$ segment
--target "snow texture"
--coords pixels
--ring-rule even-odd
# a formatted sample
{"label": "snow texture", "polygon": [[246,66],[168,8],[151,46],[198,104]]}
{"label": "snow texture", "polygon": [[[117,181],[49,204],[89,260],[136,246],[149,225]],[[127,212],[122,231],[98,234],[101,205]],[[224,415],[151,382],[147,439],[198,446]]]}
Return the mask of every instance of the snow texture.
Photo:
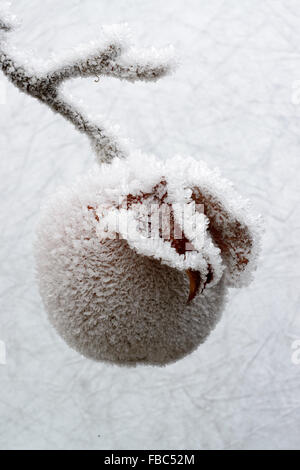
{"label": "snow texture", "polygon": [[59,185],[71,183],[78,174],[86,173],[93,159],[87,142],[59,117],[55,117],[29,97],[17,93],[11,85],[6,85],[6,103],[2,105],[0,119],[2,249],[0,339],[6,342],[7,366],[1,366],[0,437],[1,448],[268,448],[299,448],[299,366],[292,362],[292,343],[300,337],[298,282],[299,278],[299,211],[297,202],[299,162],[299,106],[293,95],[293,85],[299,78],[299,6],[297,2],[220,1],[130,2],[62,1],[44,0],[42,12],[38,0],[13,2],[13,12],[23,19],[23,26],[15,35],[16,44],[25,49],[36,48],[36,57],[47,58],[53,50],[73,47],[75,42],[85,43],[94,37],[99,24],[128,23],[136,33],[135,44],[153,44],[158,48],[168,42],[173,43],[182,63],[176,75],[153,84],[119,82],[100,78],[99,84],[88,78],[65,84],[79,104],[82,97],[86,113],[100,113],[117,123],[147,152],[155,152],[162,160],[180,154],[207,161],[210,167],[218,166],[242,193],[251,199],[266,221],[262,260],[251,287],[243,290],[233,290],[222,320],[206,342],[190,356],[166,368],[122,369],[81,359],[64,344],[50,328],[41,304],[35,280],[32,246],[40,205]]}

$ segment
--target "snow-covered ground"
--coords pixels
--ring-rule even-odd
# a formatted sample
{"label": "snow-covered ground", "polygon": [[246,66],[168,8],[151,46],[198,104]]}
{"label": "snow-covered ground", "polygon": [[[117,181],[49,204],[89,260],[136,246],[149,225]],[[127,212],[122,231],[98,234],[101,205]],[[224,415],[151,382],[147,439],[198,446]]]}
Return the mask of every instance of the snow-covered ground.
{"label": "snow-covered ground", "polygon": [[164,158],[180,153],[203,159],[211,166],[218,166],[243,194],[251,198],[257,210],[264,216],[266,231],[260,265],[252,285],[247,289],[231,291],[229,303],[221,321],[206,343],[190,356],[166,368],[143,367],[128,369],[88,361],[69,349],[49,326],[35,283],[32,245],[41,202],[60,185],[71,182],[75,176],[85,172],[94,161],[88,140],[60,117],[29,97],[21,94],[0,75],[0,149],[1,195],[0,340],[6,344],[6,365],[0,363],[0,449],[172,449],[207,449],[300,448],[300,365],[292,345],[300,336],[299,275],[299,250],[300,92],[300,4],[295,0],[164,0],[100,0],[14,0],[12,9],[23,21],[23,27],[14,35],[20,47],[35,49],[37,56],[46,58],[50,52],[92,39],[101,24],[128,22],[139,46],[174,44],[182,63],[176,74],[153,84],[130,84],[111,79],[86,79],[68,83],[68,88],[89,111],[101,113],[121,126],[137,145]]}

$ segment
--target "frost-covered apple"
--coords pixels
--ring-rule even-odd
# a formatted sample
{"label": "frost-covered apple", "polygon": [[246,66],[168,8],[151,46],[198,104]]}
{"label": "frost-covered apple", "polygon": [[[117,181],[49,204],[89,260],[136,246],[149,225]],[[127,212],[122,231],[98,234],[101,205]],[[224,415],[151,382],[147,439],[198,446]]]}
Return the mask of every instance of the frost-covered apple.
{"label": "frost-covered apple", "polygon": [[[134,364],[141,362],[152,364],[165,364],[178,359],[194,350],[207,336],[220,318],[228,286],[244,285],[250,280],[256,257],[258,233],[257,218],[251,214],[247,203],[240,199],[230,185],[215,172],[211,172],[204,163],[187,158],[178,157],[164,163],[138,153],[125,160],[116,160],[111,164],[96,168],[70,188],[63,188],[50,199],[42,210],[36,252],[40,291],[52,324],[69,345],[88,357],[98,360],[105,360],[123,364]],[[192,231],[183,222],[180,211],[170,211],[172,221],[170,234],[163,233],[160,225],[146,235],[140,223],[141,205],[145,208],[143,216],[163,203],[173,208],[195,203],[204,208],[196,218],[196,230]],[[183,236],[174,239],[174,221]],[[127,231],[129,221],[137,231]],[[191,245],[185,250],[186,241]]]}

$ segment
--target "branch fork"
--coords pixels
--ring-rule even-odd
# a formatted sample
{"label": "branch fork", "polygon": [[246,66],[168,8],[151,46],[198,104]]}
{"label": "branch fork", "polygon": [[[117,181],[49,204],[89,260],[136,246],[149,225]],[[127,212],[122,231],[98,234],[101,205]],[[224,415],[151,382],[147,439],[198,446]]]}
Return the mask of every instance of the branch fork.
{"label": "branch fork", "polygon": [[171,47],[160,51],[153,49],[148,51],[138,50],[128,46],[126,36],[126,28],[119,26],[103,29],[107,37],[105,41],[93,42],[87,46],[80,46],[69,52],[65,58],[56,58],[52,62],[44,63],[41,71],[30,69],[25,63],[21,63],[19,58],[20,52],[14,49],[6,38],[7,34],[14,31],[17,25],[17,19],[9,13],[9,4],[5,4],[0,9],[0,67],[9,80],[23,92],[39,100],[71,122],[81,132],[87,135],[95,151],[99,162],[109,163],[116,157],[122,158],[126,157],[126,152],[116,138],[103,127],[96,123],[64,95],[61,89],[61,84],[67,80],[82,77],[94,77],[98,82],[100,76],[109,76],[128,81],[155,81],[171,72],[174,67],[173,53]]}

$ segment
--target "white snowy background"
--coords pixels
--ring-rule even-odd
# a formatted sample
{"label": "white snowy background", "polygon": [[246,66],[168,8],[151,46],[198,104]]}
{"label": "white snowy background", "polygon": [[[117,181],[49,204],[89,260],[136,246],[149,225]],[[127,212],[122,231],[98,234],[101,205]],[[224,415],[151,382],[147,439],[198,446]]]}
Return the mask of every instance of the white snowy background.
{"label": "white snowy background", "polygon": [[166,158],[178,153],[204,159],[211,166],[218,166],[264,217],[266,230],[259,269],[250,288],[233,291],[221,321],[206,343],[190,356],[166,368],[142,367],[128,369],[88,361],[69,349],[49,326],[37,289],[32,248],[41,202],[61,184],[68,184],[77,175],[85,172],[95,160],[86,137],[77,133],[71,125],[31,98],[21,94],[0,75],[0,170],[1,174],[0,315],[0,339],[7,344],[7,365],[0,365],[0,449],[273,449],[300,448],[300,366],[292,362],[292,342],[300,337],[299,274],[299,239],[300,101],[295,87],[300,79],[300,5],[298,0],[126,0],[14,0],[12,9],[23,21],[22,28],[14,35],[21,48],[35,49],[37,56],[46,58],[50,52],[92,39],[102,24],[127,22],[133,31],[138,45],[158,47],[173,43],[182,63],[176,74],[155,84],[123,83],[113,79],[84,79],[67,84],[76,99],[82,99],[87,110],[98,112],[121,125],[123,133],[133,139],[136,145]]}

